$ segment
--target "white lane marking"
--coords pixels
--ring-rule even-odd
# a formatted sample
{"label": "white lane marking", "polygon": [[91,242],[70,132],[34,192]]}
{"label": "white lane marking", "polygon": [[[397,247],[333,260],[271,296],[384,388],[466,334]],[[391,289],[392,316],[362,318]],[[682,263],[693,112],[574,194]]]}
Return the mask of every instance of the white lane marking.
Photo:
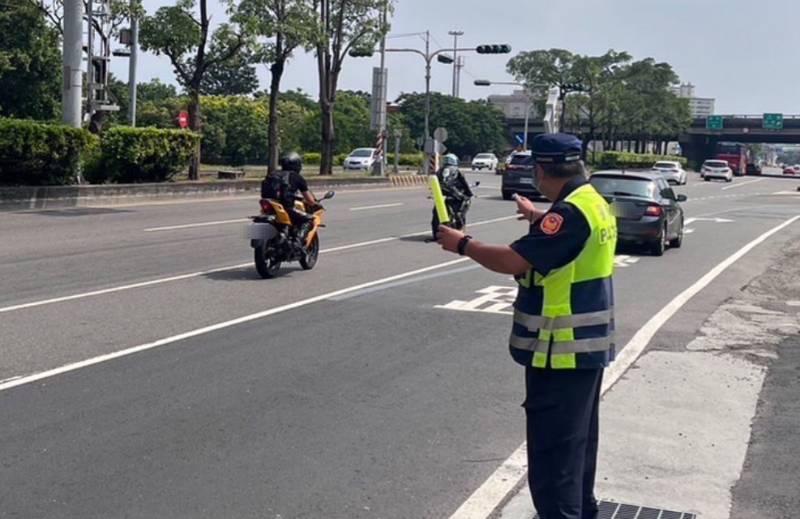
{"label": "white lane marking", "polygon": [[217,331],[323,301],[376,286],[415,276],[432,271],[441,269],[469,261],[469,258],[460,258],[419,269],[341,289],[256,313],[193,330],[187,332],[104,355],[65,365],[57,368],[11,380],[0,384],[0,392],[16,387],[102,363],[112,360]]}
{"label": "white lane marking", "polygon": [[747,185],[759,182],[766,180],[767,179],[762,178],[760,179],[756,179],[739,183],[737,183],[733,185],[725,187],[722,188],[722,191],[733,189]]}
{"label": "white lane marking", "polygon": [[379,209],[385,208],[389,208],[403,206],[405,203],[391,203],[389,204],[382,204],[378,205],[366,206],[356,207],[350,208],[350,211],[359,211]]}
{"label": "white lane marking", "polygon": [[245,223],[251,220],[244,218],[237,219],[205,222],[170,226],[158,227],[144,229],[144,232],[156,232],[192,228],[222,225],[237,223]]}
{"label": "white lane marking", "polygon": [[[36,301],[4,307],[0,307],[0,314],[19,310],[109,294],[134,289],[141,288],[194,278],[209,274],[245,268],[253,264],[249,262],[208,270],[200,271],[164,278],[103,289],[82,293]],[[430,230],[355,243],[321,250],[321,254],[337,252],[400,240],[404,238],[415,237],[429,234]],[[515,216],[509,216],[475,222],[469,225],[473,227],[487,225],[518,218]]]}
{"label": "white lane marking", "polygon": [[[631,367],[659,329],[692,298],[728,268],[754,248],[778,232],[800,219],[798,215],[775,227],[753,240],[716,266],[692,285],[678,295],[650,319],[630,340],[621,351],[612,365],[606,369],[602,390],[603,394]],[[449,519],[486,519],[492,515],[509,495],[521,484],[527,470],[525,455],[525,444],[523,443],[459,508]]]}
{"label": "white lane marking", "polygon": [[481,268],[477,263],[460,268],[426,274],[403,280],[384,284],[331,298],[330,300],[338,302],[359,297],[381,291],[408,285],[441,277],[453,275]]}
{"label": "white lane marking", "polygon": [[113,293],[133,289],[140,288],[193,278],[208,274],[247,267],[252,263],[246,263],[209,270],[196,272],[143,282],[126,285],[66,296],[37,301],[0,308],[0,314],[13,311],[69,301]]}

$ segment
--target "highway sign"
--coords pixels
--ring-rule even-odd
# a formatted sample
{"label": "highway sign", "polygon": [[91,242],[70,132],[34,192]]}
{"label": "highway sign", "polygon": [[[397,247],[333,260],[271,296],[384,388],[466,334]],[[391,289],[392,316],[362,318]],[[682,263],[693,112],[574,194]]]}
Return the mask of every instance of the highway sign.
{"label": "highway sign", "polygon": [[763,116],[763,128],[771,130],[783,130],[783,114],[777,113],[765,113]]}
{"label": "highway sign", "polygon": [[516,133],[515,132],[514,137],[518,144],[522,145],[523,143],[524,145],[524,134],[522,133]]}
{"label": "highway sign", "polygon": [[724,124],[724,120],[723,116],[712,115],[707,117],[706,122],[706,128],[710,130],[723,130]]}

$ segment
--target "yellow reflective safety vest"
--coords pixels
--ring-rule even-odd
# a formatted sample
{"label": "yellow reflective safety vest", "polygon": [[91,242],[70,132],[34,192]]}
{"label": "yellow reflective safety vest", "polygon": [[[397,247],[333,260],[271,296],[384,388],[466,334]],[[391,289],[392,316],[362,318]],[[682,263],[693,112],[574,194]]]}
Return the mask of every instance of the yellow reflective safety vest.
{"label": "yellow reflective safety vest", "polygon": [[564,369],[589,369],[605,367],[614,359],[613,274],[617,232],[616,219],[606,200],[589,184],[584,184],[567,196],[564,201],[574,205],[584,216],[590,227],[590,235],[578,256],[571,262],[542,276],[533,269],[518,280],[519,292],[515,304],[514,322],[510,342],[511,354],[517,362],[539,368]]}

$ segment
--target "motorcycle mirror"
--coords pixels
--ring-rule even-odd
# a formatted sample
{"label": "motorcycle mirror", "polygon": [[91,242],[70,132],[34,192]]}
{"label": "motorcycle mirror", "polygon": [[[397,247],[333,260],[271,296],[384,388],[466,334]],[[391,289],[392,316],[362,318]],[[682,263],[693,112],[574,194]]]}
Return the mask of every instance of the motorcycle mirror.
{"label": "motorcycle mirror", "polygon": [[323,196],[323,200],[327,200],[332,198],[335,196],[335,192],[333,191],[329,191]]}
{"label": "motorcycle mirror", "polygon": [[476,181],[475,185],[476,187],[480,186],[481,182],[480,181]]}

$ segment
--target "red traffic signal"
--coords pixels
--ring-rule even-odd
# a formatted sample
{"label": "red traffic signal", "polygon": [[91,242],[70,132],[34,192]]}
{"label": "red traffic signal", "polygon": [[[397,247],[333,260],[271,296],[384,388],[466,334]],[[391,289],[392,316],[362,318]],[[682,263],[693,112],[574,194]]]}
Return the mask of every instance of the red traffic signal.
{"label": "red traffic signal", "polygon": [[511,52],[511,46],[506,44],[489,44],[487,45],[479,45],[476,49],[477,53],[482,54],[507,54]]}

